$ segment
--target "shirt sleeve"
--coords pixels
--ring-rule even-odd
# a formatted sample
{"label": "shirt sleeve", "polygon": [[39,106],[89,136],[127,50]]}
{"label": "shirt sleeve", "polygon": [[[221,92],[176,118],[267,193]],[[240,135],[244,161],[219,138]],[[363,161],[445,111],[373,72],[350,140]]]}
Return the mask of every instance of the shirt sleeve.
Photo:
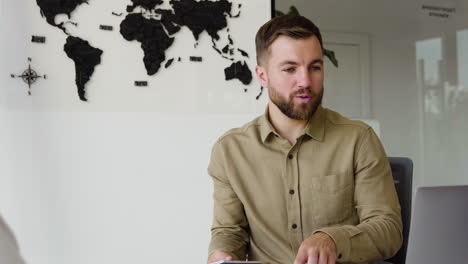
{"label": "shirt sleeve", "polygon": [[4,222],[2,217],[0,215],[0,263],[17,264],[24,264],[24,261],[21,256],[20,253],[17,242],[13,234],[8,225]]}
{"label": "shirt sleeve", "polygon": [[337,248],[337,261],[342,262],[351,262],[356,263],[387,259],[395,255],[401,246],[402,242],[402,223],[399,203],[394,184],[390,166],[382,144],[372,129],[368,128],[362,136],[356,147],[354,164],[355,174],[355,185],[354,202],[360,222],[357,226],[350,225],[335,227],[327,227],[314,231],[314,233],[321,232],[327,233],[335,241]]}
{"label": "shirt sleeve", "polygon": [[214,200],[213,221],[211,231],[211,241],[209,247],[209,256],[217,250],[221,250],[232,256],[234,260],[246,260],[246,247],[249,240],[249,236],[247,232],[248,224],[244,211],[243,205],[230,184],[223,165],[226,161],[219,142],[218,141],[213,148],[208,169],[208,174],[213,178],[214,190],[213,196]]}

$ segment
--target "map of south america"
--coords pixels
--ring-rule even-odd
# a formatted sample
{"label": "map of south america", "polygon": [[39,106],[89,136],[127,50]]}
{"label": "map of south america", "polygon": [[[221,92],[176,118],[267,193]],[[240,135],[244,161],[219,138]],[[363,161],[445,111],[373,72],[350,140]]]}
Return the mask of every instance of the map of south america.
{"label": "map of south america", "polygon": [[91,47],[88,42],[76,37],[69,36],[65,45],[64,50],[69,58],[73,60],[75,64],[75,80],[77,87],[79,98],[83,101],[87,101],[87,98],[85,96],[85,84],[89,81],[91,77],[94,72],[96,65],[100,64],[103,51],[99,49]]}
{"label": "map of south america", "polygon": [[88,41],[69,35],[66,30],[64,21],[58,24],[55,23],[55,17],[60,14],[66,14],[70,20],[72,12],[80,5],[89,1],[85,0],[37,0],[37,3],[41,10],[41,15],[45,17],[47,22],[51,25],[60,28],[64,33],[68,35],[64,49],[69,58],[73,60],[75,64],[75,81],[77,88],[79,98],[83,101],[87,101],[86,95],[86,85],[93,75],[95,67],[100,64],[103,51],[90,45]]}

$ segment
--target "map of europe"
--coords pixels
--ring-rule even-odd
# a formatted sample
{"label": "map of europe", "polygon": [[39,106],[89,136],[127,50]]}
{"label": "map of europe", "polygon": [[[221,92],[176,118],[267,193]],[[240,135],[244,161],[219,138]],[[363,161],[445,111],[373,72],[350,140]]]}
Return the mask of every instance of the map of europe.
{"label": "map of europe", "polygon": [[[195,46],[202,32],[207,32],[211,40],[211,48],[220,56],[228,62],[224,70],[225,80],[237,79],[244,85],[249,85],[252,81],[252,73],[245,60],[239,60],[238,57],[249,58],[249,54],[235,45],[233,38],[229,33],[228,19],[241,17],[242,4],[239,4],[237,14],[233,14],[233,4],[228,0],[213,1],[209,0],[169,0],[170,9],[161,8],[164,0],[131,0],[131,4],[126,7],[127,14],[120,23],[120,33],[124,40],[139,42],[144,54],[142,59],[148,76],[156,75],[163,68],[168,69],[176,59],[180,62],[181,58],[167,58],[166,52],[177,40],[176,35],[184,27],[188,28],[193,35]],[[67,31],[66,24],[71,22],[73,12],[80,6],[94,0],[36,0],[42,16],[49,24],[62,30],[67,37],[64,47],[65,54],[75,63],[75,81],[79,99],[87,102],[86,86],[92,77],[96,66],[100,64],[102,55],[105,51],[91,45],[88,40],[72,35]],[[220,45],[220,37],[219,33],[224,30],[228,32],[228,42]],[[70,21],[56,23],[56,15],[65,14]],[[189,57],[193,61],[202,61],[202,57]]]}

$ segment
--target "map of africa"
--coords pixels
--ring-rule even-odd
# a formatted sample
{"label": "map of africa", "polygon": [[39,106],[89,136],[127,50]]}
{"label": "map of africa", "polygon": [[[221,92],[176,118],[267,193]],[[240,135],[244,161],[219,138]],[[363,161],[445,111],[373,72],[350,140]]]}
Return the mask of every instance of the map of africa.
{"label": "map of africa", "polygon": [[[240,57],[249,58],[249,54],[235,45],[232,35],[228,34],[227,43],[220,44],[219,32],[226,30],[229,34],[228,19],[240,17],[242,4],[238,4],[238,14],[233,14],[232,2],[225,0],[212,1],[208,0],[168,0],[170,9],[159,7],[164,4],[164,0],[131,0],[131,4],[126,7],[127,14],[120,23],[120,33],[125,41],[138,41],[144,53],[142,60],[148,76],[156,75],[162,68],[169,68],[176,59],[181,62],[181,58],[167,58],[166,52],[174,43],[178,32],[184,27],[188,28],[194,37],[194,46],[198,45],[199,35],[206,31],[211,40],[211,48],[220,56],[228,62],[227,66],[224,70],[225,80],[238,79],[243,85],[249,85],[252,81],[252,73],[245,60],[236,59]],[[65,54],[75,63],[75,81],[78,95],[80,100],[87,101],[86,86],[92,77],[96,66],[100,64],[102,55],[105,51],[91,45],[89,41],[70,34],[67,30],[67,24],[74,24],[71,20],[74,11],[80,6],[93,0],[36,0],[42,16],[49,24],[62,30],[68,36],[64,45]],[[56,15],[66,14],[68,21],[56,23]],[[202,57],[190,57],[191,61],[202,61]]]}

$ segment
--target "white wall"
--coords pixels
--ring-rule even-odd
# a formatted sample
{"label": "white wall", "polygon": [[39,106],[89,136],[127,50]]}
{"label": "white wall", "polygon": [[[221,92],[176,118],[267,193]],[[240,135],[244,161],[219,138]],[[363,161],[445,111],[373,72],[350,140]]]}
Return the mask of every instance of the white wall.
{"label": "white wall", "polygon": [[[21,251],[26,255],[30,263],[49,263],[50,249],[48,210],[46,196],[42,189],[45,176],[34,174],[32,168],[33,155],[32,150],[32,137],[33,133],[31,107],[31,101],[27,97],[23,100],[15,100],[14,94],[25,94],[24,85],[9,86],[11,81],[10,74],[23,72],[28,51],[25,38],[29,38],[26,33],[30,30],[31,22],[17,14],[27,11],[28,7],[25,1],[0,1],[0,34],[1,38],[0,49],[2,59],[0,81],[0,212],[18,238]],[[7,108],[7,103],[16,105],[15,109]]]}
{"label": "white wall", "polygon": [[[130,262],[147,263],[172,260],[181,257],[200,262],[206,261],[206,249],[209,238],[209,228],[211,221],[211,183],[206,171],[211,145],[226,127],[239,125],[247,118],[221,115],[163,114],[153,113],[42,113],[33,115],[34,142],[33,172],[38,175],[49,176],[49,181],[43,190],[48,196],[52,229],[49,233],[54,240],[53,249],[53,263],[126,263]],[[47,149],[46,154],[39,151]]]}
{"label": "white wall", "polygon": [[[295,5],[303,15],[310,18],[324,31],[358,33],[369,35],[371,48],[371,118],[380,121],[383,142],[388,155],[410,157],[415,164],[414,185],[439,185],[468,184],[468,168],[465,162],[452,163],[455,154],[457,160],[468,160],[468,146],[458,146],[465,151],[454,152],[453,146],[465,143],[459,139],[465,137],[467,119],[457,121],[461,129],[450,128],[434,133],[426,130],[428,117],[424,110],[424,94],[418,79],[416,60],[416,41],[437,37],[441,37],[445,43],[450,42],[457,30],[468,28],[467,13],[467,2],[462,0],[442,1],[377,1],[373,0],[341,1],[277,0],[277,9],[287,11],[290,5]],[[443,19],[427,16],[428,12],[421,9],[422,4],[430,4],[457,8],[457,12],[448,19]],[[447,72],[457,70],[457,56],[450,56],[455,45],[443,51]],[[455,122],[453,116],[448,115],[444,117],[445,123],[438,123],[436,127],[442,127]],[[445,139],[437,148],[429,148],[428,142],[439,142],[441,137]],[[437,159],[430,159],[426,152],[439,153],[444,157]],[[468,46],[462,46],[458,49],[468,50]],[[467,65],[468,61],[461,61],[460,64]],[[468,114],[467,110],[462,110],[461,114]]]}

